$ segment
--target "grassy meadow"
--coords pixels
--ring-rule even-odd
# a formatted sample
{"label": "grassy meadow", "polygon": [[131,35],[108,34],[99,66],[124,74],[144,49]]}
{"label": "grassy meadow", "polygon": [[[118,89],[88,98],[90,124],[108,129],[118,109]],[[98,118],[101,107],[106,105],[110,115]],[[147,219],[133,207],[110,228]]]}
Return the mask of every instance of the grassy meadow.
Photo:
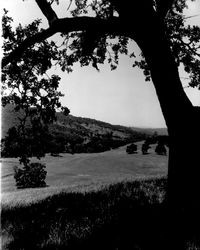
{"label": "grassy meadow", "polygon": [[[142,142],[138,142],[138,154],[129,155],[125,153],[126,146],[118,149],[96,154],[62,154],[58,157],[46,156],[42,161],[46,163],[48,175],[46,188],[40,188],[17,190],[13,179],[13,166],[17,163],[17,159],[2,159],[2,200],[1,215],[2,249],[17,250],[53,249],[62,250],[67,249],[72,250],[81,249],[98,250],[102,249],[117,250],[126,250],[130,249],[143,250],[149,249],[160,250],[177,249],[168,245],[169,233],[165,198],[167,181],[166,177],[168,157],[155,155],[154,146],[149,150],[150,154],[142,155],[140,149]],[[194,235],[192,239],[187,239],[187,250],[198,249],[195,245],[198,236]]]}
{"label": "grassy meadow", "polygon": [[[77,185],[82,185],[94,183],[112,183],[126,179],[130,179],[146,178],[166,175],[167,171],[167,165],[168,157],[158,155],[154,152],[155,146],[154,144],[149,150],[149,154],[145,155],[142,155],[141,150],[141,146],[143,142],[138,142],[138,153],[130,155],[126,153],[126,146],[113,150],[101,153],[97,153],[65,154],[60,154],[60,157],[54,157],[47,154],[46,157],[41,159],[41,162],[46,163],[47,177],[46,181],[49,188],[66,187],[73,187]],[[15,182],[13,176],[13,166],[18,165],[18,159],[14,158],[5,158],[1,159],[2,165],[2,193],[18,192],[15,186]],[[39,160],[31,158],[32,162]]]}

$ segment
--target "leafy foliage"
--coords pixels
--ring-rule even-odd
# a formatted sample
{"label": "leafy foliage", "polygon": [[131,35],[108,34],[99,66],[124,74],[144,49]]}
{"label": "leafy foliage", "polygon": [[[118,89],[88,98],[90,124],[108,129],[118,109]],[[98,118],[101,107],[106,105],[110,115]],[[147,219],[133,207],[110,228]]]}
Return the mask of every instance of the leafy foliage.
{"label": "leafy foliage", "polygon": [[45,170],[46,165],[37,162],[35,163],[31,163],[27,164],[22,168],[15,166],[14,172],[14,177],[16,181],[16,184],[17,188],[26,188],[45,187],[46,185],[45,180],[47,172]]}
{"label": "leafy foliage", "polygon": [[5,138],[2,139],[2,148],[1,153],[3,157],[20,157],[20,162],[22,163],[27,161],[25,159],[30,157],[35,156],[38,158],[40,158],[44,156],[46,152],[47,147],[46,143],[50,138],[50,136],[48,132],[48,128],[46,126],[42,126],[39,122],[35,121],[34,123],[29,126],[27,124],[17,125],[9,129],[7,134]]}
{"label": "leafy foliage", "polygon": [[176,61],[177,66],[183,65],[185,71],[189,76],[190,81],[189,82],[190,87],[198,87],[200,90],[200,27],[195,25],[191,26],[192,25],[186,25],[187,18],[183,14],[183,9],[185,6],[185,1],[178,1],[179,4],[176,4],[174,9],[170,12],[166,20],[167,29],[165,34],[169,37],[171,44],[171,49]]}
{"label": "leafy foliage", "polygon": [[[2,69],[2,106],[6,106],[8,104],[13,104],[15,111],[20,111],[20,116],[18,117],[19,123],[16,128],[10,128],[8,135],[3,142],[12,152],[7,153],[10,154],[13,152],[20,157],[20,162],[26,165],[28,161],[28,157],[35,155],[39,158],[45,154],[45,144],[48,128],[48,124],[56,120],[56,110],[61,109],[66,115],[70,112],[66,107],[62,107],[59,97],[64,96],[58,90],[60,77],[56,75],[48,76],[46,71],[51,68],[53,62],[57,57],[57,51],[54,42],[43,41],[42,43],[31,46],[25,51],[19,61],[8,65]],[[8,54],[28,37],[36,34],[40,31],[39,27],[40,21],[39,19],[24,27],[20,25],[13,32],[11,25],[13,19],[7,16],[7,11],[5,11],[2,21],[4,44],[3,42],[4,57]],[[14,137],[15,144],[11,144]]]}
{"label": "leafy foliage", "polygon": [[[25,50],[20,60],[8,65],[2,69],[3,95],[2,101],[3,105],[10,103],[14,103],[17,111],[21,108],[25,109],[30,115],[35,116],[36,113],[45,123],[52,122],[55,118],[55,108],[62,108],[59,99],[62,95],[57,89],[59,84],[60,79],[57,75],[48,76],[47,71],[56,64],[60,66],[63,71],[71,72],[74,63],[79,62],[81,66],[87,66],[90,64],[98,70],[99,64],[103,64],[107,60],[112,70],[116,69],[119,62],[120,54],[128,55],[135,60],[133,65],[142,69],[147,80],[151,79],[150,72],[142,53],[138,59],[134,52],[130,50],[130,39],[125,35],[121,35],[113,33],[87,30],[88,31],[76,31],[67,33],[61,32],[62,42],[61,46],[57,46],[55,42],[45,40],[30,46]],[[183,65],[190,78],[190,86],[195,87],[199,87],[200,71],[199,57],[200,29],[198,26],[187,26],[183,10],[187,6],[184,0],[175,1],[172,8],[163,20],[166,35],[170,42],[172,51],[178,66]],[[74,8],[69,11],[73,18],[87,14],[101,19],[108,20],[114,17],[125,18],[124,13],[129,8],[121,6],[119,1],[115,0],[101,0],[89,1],[86,0],[82,1],[73,1]],[[36,20],[23,28],[20,24],[13,32],[12,25],[12,18],[8,17],[6,10],[2,20],[4,44],[3,43],[4,56],[6,56],[19,45],[23,43],[27,37],[34,36],[43,30],[39,28],[41,20]],[[154,1],[154,8],[159,13],[161,7],[159,1]],[[51,5],[55,2],[59,5],[59,1],[51,1]],[[28,109],[30,107],[34,107],[37,109]],[[67,114],[69,110],[65,108]],[[69,7],[71,6],[72,0]]]}
{"label": "leafy foliage", "polygon": [[155,152],[159,155],[166,155],[167,153],[166,149],[164,144],[159,142],[156,147],[155,150]]}
{"label": "leafy foliage", "polygon": [[[67,35],[61,34],[64,39],[63,46],[60,50],[59,55],[60,55],[59,62],[63,70],[72,71],[72,67],[74,63],[79,62],[81,66],[87,66],[90,64],[98,70],[99,69],[98,65],[103,63],[107,60],[112,70],[117,68],[119,61],[120,54],[130,55],[129,57],[134,58],[133,67],[137,66],[143,71],[146,81],[151,81],[151,76],[150,71],[143,55],[143,53],[136,57],[135,53],[130,50],[131,39],[125,36],[115,34],[96,32],[81,31],[77,32],[73,32]],[[184,0],[175,1],[172,9],[168,13],[163,22],[163,29],[165,29],[166,36],[170,42],[171,50],[176,60],[177,66],[183,66],[190,80],[188,84],[192,87],[196,87],[200,88],[200,65],[199,61],[200,55],[200,27],[195,25],[191,26],[186,24],[187,18],[183,13],[184,8],[187,8],[186,1]],[[120,16],[120,10],[122,9],[117,0],[109,1],[110,0],[94,1],[75,1],[75,9],[71,11],[72,16],[76,17],[85,14],[90,14],[102,19],[108,20],[114,16]],[[125,8],[128,14],[128,7]],[[159,1],[155,1],[159,6]]]}
{"label": "leafy foliage", "polygon": [[[63,95],[57,90],[59,85],[60,77],[56,75],[48,76],[46,72],[51,67],[53,62],[57,57],[57,51],[54,42],[43,41],[42,43],[36,44],[25,51],[20,61],[8,65],[2,69],[2,76],[3,90],[2,102],[3,106],[9,103],[15,104],[15,111],[22,109],[26,111],[28,116],[34,117],[36,114],[40,114],[40,116],[45,123],[55,120],[55,108],[62,108],[59,99]],[[39,28],[40,20],[37,20],[23,28],[20,24],[16,29],[16,32],[12,31],[11,24],[12,19],[5,14],[2,21],[3,27],[3,34],[4,42],[3,47],[4,51],[4,55],[6,55],[26,38],[39,32]],[[34,107],[31,110],[30,107]]]}
{"label": "leafy foliage", "polygon": [[142,154],[145,154],[143,155],[148,154],[148,149],[151,148],[148,142],[145,141],[142,145]]}
{"label": "leafy foliage", "polygon": [[[63,71],[71,72],[73,64],[79,61],[81,66],[87,66],[90,64],[98,70],[99,64],[103,64],[107,60],[112,70],[116,69],[119,62],[120,53],[136,58],[132,66],[137,66],[142,69],[147,81],[151,79],[150,72],[142,53],[137,59],[133,51],[130,51],[130,40],[125,34],[124,36],[113,33],[87,30],[88,31],[77,31],[66,33],[60,33],[63,41],[59,47],[52,41],[44,40],[28,47],[24,52],[20,61],[10,64],[3,68],[2,76],[3,84],[3,89],[15,89],[14,93],[3,99],[3,103],[13,102],[19,104],[20,100],[24,103],[37,106],[37,109],[48,108],[49,120],[54,119],[53,109],[61,106],[59,99],[61,93],[57,91],[59,80],[58,76],[47,77],[46,73],[55,63],[60,66]],[[163,20],[165,32],[170,42],[172,51],[178,66],[183,65],[190,78],[190,86],[195,87],[199,87],[200,71],[199,57],[200,35],[200,28],[197,26],[186,25],[186,18],[183,14],[183,10],[186,6],[185,0],[180,0],[175,2],[172,8]],[[73,18],[87,14],[100,19],[108,20],[114,17],[125,18],[124,13],[128,11],[128,7],[120,6],[120,1],[114,0],[101,0],[89,1],[86,0],[82,1],[74,1],[73,6],[76,6],[70,12]],[[6,10],[2,20],[4,44],[3,43],[4,56],[6,56],[29,36],[34,36],[43,30],[39,28],[41,20],[36,20],[23,28],[20,24],[14,32],[11,26],[12,22],[12,18],[8,17]],[[162,7],[159,1],[154,1],[152,6],[158,14]],[[18,93],[23,89],[23,98],[19,98]],[[47,93],[41,97],[41,92],[37,90],[43,90]],[[59,1],[50,1],[55,2],[59,5]],[[26,99],[27,92],[29,94]],[[72,2],[71,0],[69,8]]]}

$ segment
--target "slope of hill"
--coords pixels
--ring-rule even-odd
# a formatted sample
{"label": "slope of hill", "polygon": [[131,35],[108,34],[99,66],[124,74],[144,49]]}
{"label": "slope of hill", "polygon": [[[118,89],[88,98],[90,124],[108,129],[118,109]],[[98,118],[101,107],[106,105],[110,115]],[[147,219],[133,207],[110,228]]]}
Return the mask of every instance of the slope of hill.
{"label": "slope of hill", "polygon": [[[164,128],[155,128],[157,129],[149,128],[145,128],[129,127],[118,125],[114,125],[104,122],[89,118],[77,117],[71,115],[65,116],[61,113],[57,113],[57,121],[51,126],[51,130],[54,131],[60,130],[59,131],[79,132],[81,134],[88,134],[89,132],[92,134],[104,134],[108,133],[113,132],[113,136],[123,138],[129,137],[131,135],[143,135],[145,134],[150,135],[157,131],[159,135],[167,134],[166,129]],[[1,122],[2,138],[4,138],[7,133],[8,129],[18,124],[18,120],[19,112],[15,112],[12,105],[8,105],[2,109]]]}
{"label": "slope of hill", "polygon": [[57,121],[52,125],[52,129],[55,130],[57,126],[57,128],[70,131],[70,132],[85,136],[89,136],[89,137],[98,135],[99,136],[112,134],[112,137],[116,138],[124,139],[132,137],[134,137],[137,141],[141,136],[143,140],[143,138],[144,134],[142,130],[140,131],[136,131],[133,129],[124,126],[118,125],[114,125],[104,122],[89,118],[77,117],[76,117],[72,115],[65,116],[61,113],[57,113]]}
{"label": "slope of hill", "polygon": [[[97,152],[102,152],[110,149],[119,147],[131,142],[134,142],[146,139],[148,135],[152,135],[152,131],[144,129],[136,128],[138,129],[118,125],[114,125],[104,122],[93,119],[88,118],[76,117],[72,115],[65,116],[61,113],[57,113],[57,119],[54,123],[49,126],[49,139],[46,143],[47,152],[52,152],[56,153],[65,152],[75,153],[88,152],[92,153]],[[4,138],[9,128],[16,126],[18,122],[18,118],[21,114],[13,111],[13,105],[8,105],[4,108],[2,108],[2,138]]]}

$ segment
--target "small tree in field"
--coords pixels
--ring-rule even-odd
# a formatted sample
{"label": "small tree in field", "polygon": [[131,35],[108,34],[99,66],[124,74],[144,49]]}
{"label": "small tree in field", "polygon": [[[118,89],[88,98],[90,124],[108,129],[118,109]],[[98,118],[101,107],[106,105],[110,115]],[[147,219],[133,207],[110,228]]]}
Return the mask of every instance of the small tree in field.
{"label": "small tree in field", "polygon": [[45,165],[38,162],[34,162],[36,163],[32,163],[26,164],[22,167],[24,168],[20,168],[16,166],[15,165],[14,172],[14,177],[16,181],[16,184],[17,188],[27,188],[44,187],[46,186],[46,182],[45,181],[47,172],[45,170]]}
{"label": "small tree in field", "polygon": [[142,145],[142,149],[141,147],[142,153],[143,155],[148,154],[149,147],[150,148],[151,148],[148,142],[145,141]]}
{"label": "small tree in field", "polygon": [[159,155],[166,155],[167,153],[166,149],[164,144],[159,142],[156,147],[155,150],[155,152]]}
{"label": "small tree in field", "polygon": [[137,152],[137,145],[133,143],[131,145],[127,146],[126,151],[128,154],[138,153]]}

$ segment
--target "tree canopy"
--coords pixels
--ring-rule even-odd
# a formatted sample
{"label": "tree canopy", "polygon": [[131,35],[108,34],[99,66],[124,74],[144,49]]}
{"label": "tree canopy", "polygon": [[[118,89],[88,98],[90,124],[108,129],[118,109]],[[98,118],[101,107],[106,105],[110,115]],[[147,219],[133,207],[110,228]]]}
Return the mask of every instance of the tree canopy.
{"label": "tree canopy", "polygon": [[[7,75],[9,71],[17,71],[11,67],[21,67],[20,71],[24,72],[28,71],[27,67],[31,64],[34,69],[33,75],[28,77],[32,80],[34,74],[44,75],[46,71],[54,65],[59,65],[63,71],[71,72],[74,63],[79,62],[81,66],[86,66],[90,64],[97,69],[99,64],[103,64],[105,60],[109,63],[112,70],[116,68],[119,62],[119,54],[126,54],[133,58],[135,57],[134,51],[130,51],[129,46],[129,40],[135,38],[130,33],[134,34],[137,42],[138,32],[145,32],[143,28],[154,18],[159,22],[170,42],[170,46],[178,66],[182,64],[185,70],[189,75],[190,79],[189,86],[200,88],[200,67],[199,58],[200,54],[199,50],[200,42],[200,28],[196,26],[185,25],[187,19],[183,14],[184,7],[187,7],[185,0],[171,1],[138,1],[123,3],[118,0],[84,0],[78,1],[74,0],[66,1],[69,6],[66,18],[59,18],[54,10],[54,5],[60,2],[43,0],[37,2],[38,6],[48,21],[49,27],[46,29],[41,28],[41,20],[37,20],[25,27],[19,25],[14,31],[12,28],[12,18],[8,17],[6,11],[3,17],[4,57],[2,61],[3,72]],[[150,72],[143,56],[139,61],[136,57],[133,61],[133,66],[138,66],[143,70],[147,80],[150,80]],[[62,40],[61,46],[59,46],[48,38],[52,37],[55,33],[60,33]],[[3,74],[3,82],[8,82],[8,77]]]}

